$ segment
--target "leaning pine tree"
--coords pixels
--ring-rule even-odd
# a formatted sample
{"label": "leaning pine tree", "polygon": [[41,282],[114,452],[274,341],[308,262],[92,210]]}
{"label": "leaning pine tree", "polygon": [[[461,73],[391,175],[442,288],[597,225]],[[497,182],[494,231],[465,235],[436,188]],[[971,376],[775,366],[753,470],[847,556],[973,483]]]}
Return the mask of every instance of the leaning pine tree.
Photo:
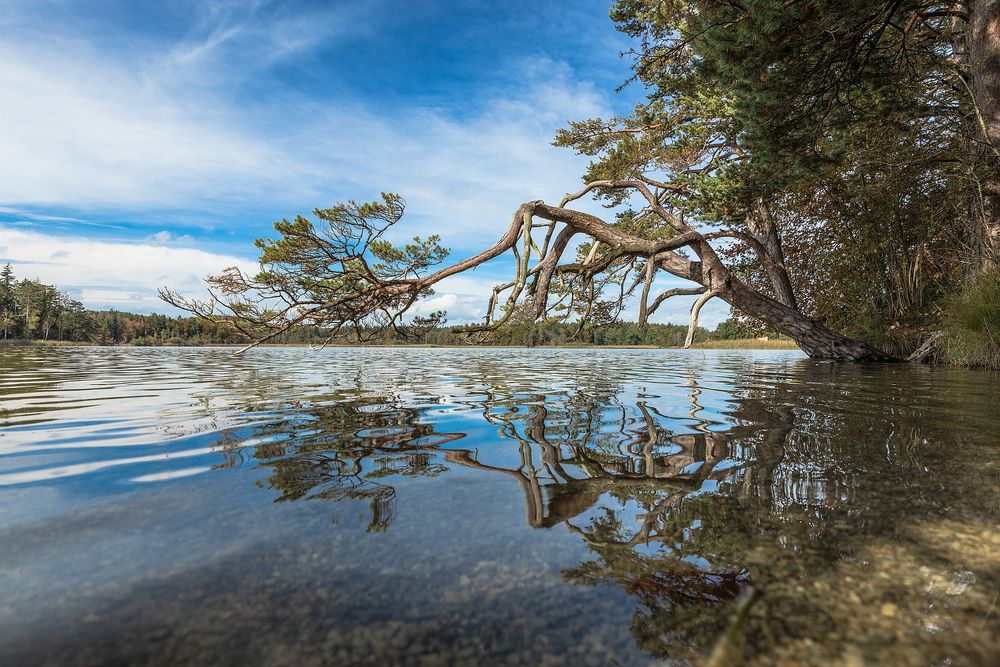
{"label": "leaning pine tree", "polygon": [[[645,321],[665,299],[682,293],[699,295],[692,309],[693,320],[706,301],[716,297],[794,339],[811,357],[852,360],[889,360],[893,358],[863,342],[843,336],[807,318],[796,307],[748,286],[731,271],[711,243],[718,240],[740,240],[753,248],[765,269],[779,276],[785,270],[766,245],[749,231],[732,229],[700,231],[687,224],[663,203],[663,187],[645,176],[637,180],[597,180],[553,206],[538,199],[519,206],[503,238],[477,256],[431,271],[446,255],[435,236],[398,248],[381,239],[386,230],[401,219],[404,206],[400,196],[386,193],[380,202],[342,204],[315,212],[320,224],[300,216],[293,220],[276,223],[280,238],[260,241],[262,270],[253,277],[234,267],[208,279],[211,296],[207,301],[190,299],[166,288],[159,293],[165,301],[212,321],[230,325],[246,336],[252,346],[266,342],[300,325],[327,327],[331,340],[351,330],[361,339],[389,328],[401,328],[406,311],[443,279],[465,271],[510,251],[516,256],[515,278],[495,288],[482,325],[466,328],[470,333],[494,330],[504,325],[515,312],[528,312],[532,318],[581,319],[618,314],[625,299],[639,292],[641,320]],[[641,193],[649,207],[611,223],[568,206],[571,202],[593,191]],[[650,287],[660,270],[693,282],[692,289],[675,289],[653,296]],[[564,257],[576,236],[588,239],[569,261]]]}
{"label": "leaning pine tree", "polygon": [[[731,80],[731,55],[718,49],[721,34],[755,43],[759,35],[740,33],[751,20],[719,9],[731,5],[709,2],[654,2],[622,0],[614,13],[624,30],[643,40],[635,62],[635,78],[648,88],[648,98],[628,116],[575,122],[557,136],[556,143],[593,157],[583,188],[555,203],[533,200],[518,207],[505,234],[491,247],[475,256],[440,269],[446,255],[435,236],[396,248],[382,237],[403,216],[403,199],[391,193],[372,203],[349,202],[315,212],[316,222],[301,216],[276,223],[279,238],[259,241],[261,271],[250,277],[234,267],[208,279],[212,296],[206,301],[191,300],[167,289],[160,294],[168,302],[206,318],[233,326],[254,346],[302,324],[328,328],[331,339],[351,330],[359,337],[402,326],[406,311],[443,279],[510,252],[517,266],[512,280],[495,288],[482,323],[468,328],[470,333],[490,331],[522,318],[605,322],[621,313],[625,299],[636,297],[642,324],[668,298],[682,294],[697,295],[692,311],[693,324],[703,304],[714,298],[790,337],[811,357],[850,360],[894,360],[895,356],[812,320],[799,304],[797,282],[786,260],[783,221],[795,218],[774,214],[787,202],[791,178],[767,171],[780,163],[746,111],[749,93]],[[616,215],[606,220],[573,207],[585,195],[602,198]],[[691,282],[691,286],[654,294],[655,278],[662,271]]]}

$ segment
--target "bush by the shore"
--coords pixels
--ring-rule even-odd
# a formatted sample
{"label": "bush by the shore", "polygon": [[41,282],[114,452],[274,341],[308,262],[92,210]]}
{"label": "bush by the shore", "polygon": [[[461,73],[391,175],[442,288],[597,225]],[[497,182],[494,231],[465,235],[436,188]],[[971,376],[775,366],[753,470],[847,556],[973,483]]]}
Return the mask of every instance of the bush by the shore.
{"label": "bush by the shore", "polygon": [[943,347],[946,362],[957,365],[1000,370],[1000,269],[978,276],[949,306]]}

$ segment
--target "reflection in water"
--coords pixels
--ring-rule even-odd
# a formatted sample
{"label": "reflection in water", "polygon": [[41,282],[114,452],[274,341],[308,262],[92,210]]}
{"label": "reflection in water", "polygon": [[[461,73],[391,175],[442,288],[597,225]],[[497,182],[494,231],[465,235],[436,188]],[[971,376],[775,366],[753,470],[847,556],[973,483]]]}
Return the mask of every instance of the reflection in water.
{"label": "reflection in water", "polygon": [[[300,422],[306,416],[305,428],[289,433],[288,424],[280,423],[263,426],[258,434],[269,442],[253,447],[253,457],[263,461],[262,467],[272,471],[268,479],[268,487],[281,491],[278,501],[309,499],[339,500],[347,498],[368,500],[371,514],[368,531],[382,531],[388,528],[395,513],[396,490],[383,480],[394,475],[436,476],[448,468],[434,460],[430,451],[442,444],[460,438],[462,434],[434,434],[432,425],[419,423],[420,411],[402,406],[399,399],[363,397],[300,410],[295,419]],[[274,442],[275,435],[283,440]]]}
{"label": "reflection in water", "polygon": [[[367,533],[392,533],[397,522],[416,527],[421,537],[404,545],[416,559],[448,559],[455,534],[481,535],[483,519],[469,520],[468,496],[448,493],[467,471],[481,486],[491,480],[516,480],[527,526],[538,536],[558,529],[584,549],[573,563],[560,567],[561,581],[580,590],[613,591],[632,601],[629,631],[640,654],[611,653],[621,663],[642,663],[644,654],[688,664],[700,661],[724,633],[749,586],[759,593],[743,638],[750,661],[864,664],[987,664],[1000,659],[996,602],[1000,581],[1000,540],[996,528],[999,453],[995,439],[997,384],[991,376],[969,372],[813,363],[788,354],[691,354],[619,352],[367,351],[342,352],[334,371],[291,371],[274,356],[304,353],[271,350],[249,363],[206,352],[150,352],[145,362],[123,368],[132,377],[128,400],[140,402],[148,389],[148,414],[65,421],[68,413],[104,414],[117,389],[88,387],[87,380],[42,370],[29,353],[3,359],[8,368],[0,387],[14,401],[0,417],[0,488],[48,484],[54,470],[135,461],[131,456],[54,465],[45,458],[61,448],[156,448],[168,436],[183,442],[206,433],[210,467],[177,460],[178,477],[212,469],[256,470],[272,501],[334,501],[327,513],[338,526],[343,503],[362,502]],[[448,526],[408,514],[402,484],[433,476],[434,504],[449,517]],[[522,641],[501,651],[507,660],[536,664],[549,654]],[[373,655],[382,661],[411,661],[414,649],[379,645]],[[509,504],[484,498],[482,516],[499,524]],[[605,655],[595,648],[572,660],[605,664]],[[454,661],[464,639],[455,638],[440,649]],[[134,481],[172,478],[166,470],[130,478]],[[570,647],[550,654],[558,662],[570,659]],[[199,379],[164,386],[164,377]],[[566,627],[557,622],[546,630],[554,636]],[[81,479],[87,471],[69,472],[65,479]],[[471,662],[494,662],[479,652]],[[473,536],[461,548],[476,550]]]}

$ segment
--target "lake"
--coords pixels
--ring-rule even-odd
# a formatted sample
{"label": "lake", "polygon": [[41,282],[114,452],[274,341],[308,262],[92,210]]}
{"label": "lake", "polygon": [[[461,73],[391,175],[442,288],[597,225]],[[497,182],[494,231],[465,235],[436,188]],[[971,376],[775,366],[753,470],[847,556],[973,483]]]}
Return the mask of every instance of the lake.
{"label": "lake", "polygon": [[608,665],[699,664],[741,613],[748,664],[1000,665],[1000,376],[968,370],[811,362],[798,352],[565,349],[266,348],[235,357],[231,348],[0,348],[0,665],[249,664],[286,665]]}

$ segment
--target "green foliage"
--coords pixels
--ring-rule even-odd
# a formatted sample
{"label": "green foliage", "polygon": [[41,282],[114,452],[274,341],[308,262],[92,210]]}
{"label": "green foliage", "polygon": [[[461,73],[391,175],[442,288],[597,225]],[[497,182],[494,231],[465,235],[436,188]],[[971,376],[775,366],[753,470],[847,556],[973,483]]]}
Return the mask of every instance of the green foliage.
{"label": "green foliage", "polygon": [[793,173],[762,173],[769,183],[782,176],[791,177],[849,152],[860,130],[877,128],[883,133],[913,133],[915,124],[930,118],[939,125],[948,123],[957,92],[937,83],[953,74],[954,64],[949,47],[950,16],[928,17],[915,24],[915,14],[931,10],[936,3],[913,0],[891,3],[880,0],[810,0],[790,4],[781,0],[762,0],[744,4],[709,2],[688,3],[700,8],[688,30],[699,35],[695,46],[700,57],[698,70],[724,84],[744,134],[743,142],[759,166],[781,163]]}
{"label": "green foliage", "polygon": [[[766,204],[780,234],[785,266],[803,313],[833,328],[902,356],[913,350],[933,324],[941,305],[963,280],[964,239],[977,193],[968,158],[970,102],[959,77],[950,15],[939,3],[913,0],[891,3],[875,0],[731,3],[714,0],[618,0],[610,13],[620,30],[637,39],[633,79],[646,87],[648,99],[627,116],[574,122],[556,136],[556,143],[593,158],[584,180],[648,177],[661,184],[664,206],[688,216],[686,223],[703,228],[724,227],[752,235],[756,203]],[[770,280],[746,245],[732,244],[722,254],[739,278],[765,294],[771,290]],[[623,202],[621,191],[601,193],[613,204]]]}
{"label": "green foliage", "polygon": [[400,195],[384,192],[379,201],[340,203],[328,209],[314,209],[315,222],[302,216],[274,223],[278,238],[255,240],[260,252],[260,271],[250,277],[234,266],[207,278],[212,298],[207,301],[190,300],[166,288],[159,293],[168,303],[215,323],[231,326],[246,340],[258,343],[277,340],[296,328],[328,329],[331,341],[344,329],[351,329],[355,338],[387,328],[400,329],[405,312],[420,298],[434,293],[423,279],[426,270],[442,261],[448,254],[435,235],[397,247],[383,238],[387,231],[402,218],[406,204]]}
{"label": "green foliage", "polygon": [[715,337],[720,340],[739,339],[753,338],[755,333],[754,329],[746,323],[736,318],[731,317],[718,325],[715,332]]}
{"label": "green foliage", "polygon": [[87,335],[87,322],[80,318],[83,308],[79,301],[49,285],[36,280],[25,279],[17,281],[12,268],[8,263],[0,272],[0,333],[3,339],[43,339],[58,338],[66,340],[81,339]]}
{"label": "green foliage", "polygon": [[8,264],[0,273],[0,329],[5,340],[55,340],[79,343],[157,345],[170,344],[237,343],[243,340],[228,328],[193,318],[177,318],[154,314],[143,315],[106,311],[90,311],[85,309],[82,303],[54,286],[45,284],[37,280],[16,280],[12,269]]}
{"label": "green foliage", "polygon": [[1000,271],[994,271],[980,276],[948,304],[944,345],[944,352],[948,361],[956,364],[1000,370]]}

